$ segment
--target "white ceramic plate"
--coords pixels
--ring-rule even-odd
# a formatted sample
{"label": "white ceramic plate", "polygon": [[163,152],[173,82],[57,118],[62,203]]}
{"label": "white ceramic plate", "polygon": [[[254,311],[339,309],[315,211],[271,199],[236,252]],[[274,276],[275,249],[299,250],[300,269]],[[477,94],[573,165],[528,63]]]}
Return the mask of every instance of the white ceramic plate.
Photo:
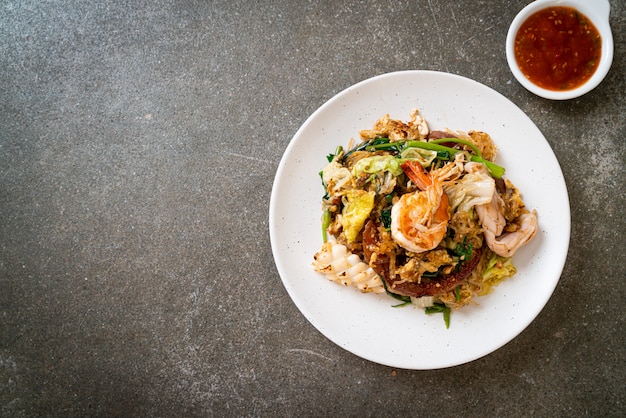
{"label": "white ceramic plate", "polygon": [[[570,232],[570,207],[563,175],[555,155],[540,131],[522,111],[502,95],[473,80],[445,73],[425,71],[406,71],[386,74],[363,81],[338,94],[323,105],[302,125],[289,144],[278,167],[272,191],[269,214],[271,244],[276,264],[286,290],[304,316],[324,335],[338,345],[360,357],[388,366],[407,369],[436,369],[462,364],[487,355],[510,341],[529,325],[547,303],[559,280],[567,254]],[[452,312],[450,329],[446,329],[441,314],[429,315],[411,305],[401,308],[392,308],[398,302],[386,295],[363,294],[353,287],[343,287],[329,281],[311,268],[313,256],[321,246],[321,201],[323,190],[318,172],[327,164],[326,155],[333,152],[337,145],[347,146],[350,139],[359,140],[359,130],[371,128],[376,120],[388,113],[392,118],[408,120],[413,108],[418,108],[429,123],[431,129],[482,130],[491,135],[499,150],[497,163],[506,167],[506,174],[520,190],[527,206],[538,210],[539,229],[534,239],[513,256],[518,273],[497,287],[492,294],[476,299],[480,303]]]}

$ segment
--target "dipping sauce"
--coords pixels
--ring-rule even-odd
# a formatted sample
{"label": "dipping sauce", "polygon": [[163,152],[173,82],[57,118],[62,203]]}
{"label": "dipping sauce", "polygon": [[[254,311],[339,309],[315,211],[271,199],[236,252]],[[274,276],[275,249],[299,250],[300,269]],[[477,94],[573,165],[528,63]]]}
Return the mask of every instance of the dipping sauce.
{"label": "dipping sauce", "polygon": [[582,85],[591,77],[598,67],[601,55],[602,39],[597,29],[587,17],[572,7],[557,6],[547,8],[539,11],[530,16],[521,26],[516,35],[514,48],[517,64],[522,73],[533,83],[545,89],[557,91],[571,90]]}

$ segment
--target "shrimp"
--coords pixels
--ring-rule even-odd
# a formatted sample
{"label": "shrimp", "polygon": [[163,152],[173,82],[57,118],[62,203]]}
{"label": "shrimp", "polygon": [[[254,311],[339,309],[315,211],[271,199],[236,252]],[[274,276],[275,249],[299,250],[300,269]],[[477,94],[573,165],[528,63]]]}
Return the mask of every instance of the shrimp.
{"label": "shrimp", "polygon": [[[502,212],[503,203],[496,190],[494,190],[491,202],[474,207],[483,227],[483,233],[488,247],[496,254],[503,257],[512,257],[518,249],[533,238],[537,229],[538,223],[536,210],[523,212],[516,220],[520,226],[516,231],[502,234],[506,225],[506,219]],[[485,167],[480,163],[470,162],[465,165],[466,172],[474,172],[487,171]]]}
{"label": "shrimp", "polygon": [[420,253],[434,249],[445,237],[450,216],[449,203],[448,198],[437,175],[427,175],[420,164],[409,161],[401,165],[404,171],[420,190],[415,192],[402,195],[399,201],[392,206],[391,215],[391,236],[401,246],[407,250],[416,253]]}

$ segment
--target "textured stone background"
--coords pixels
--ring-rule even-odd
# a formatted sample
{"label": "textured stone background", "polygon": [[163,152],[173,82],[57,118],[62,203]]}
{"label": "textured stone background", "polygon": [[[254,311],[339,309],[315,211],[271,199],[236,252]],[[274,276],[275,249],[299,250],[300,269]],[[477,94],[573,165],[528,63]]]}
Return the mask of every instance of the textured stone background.
{"label": "textured stone background", "polygon": [[[503,47],[508,26],[525,1],[197,1],[2,1],[0,12],[0,416],[170,416],[373,415],[510,416],[620,416],[626,408],[625,311],[626,286],[624,169],[626,150],[625,3],[613,0],[611,21],[615,42],[615,63],[601,86],[583,98],[554,103],[531,95],[515,81],[507,66]],[[530,116],[547,138],[562,166],[571,200],[572,232],[567,264],[554,295],[537,319],[517,338],[489,356],[456,368],[431,371],[395,370],[362,360],[326,340],[299,312],[280,283],[269,244],[268,208],[273,178],[284,149],[300,125],[326,100],[354,83],[382,73],[408,69],[442,70],[472,78],[505,95]]]}

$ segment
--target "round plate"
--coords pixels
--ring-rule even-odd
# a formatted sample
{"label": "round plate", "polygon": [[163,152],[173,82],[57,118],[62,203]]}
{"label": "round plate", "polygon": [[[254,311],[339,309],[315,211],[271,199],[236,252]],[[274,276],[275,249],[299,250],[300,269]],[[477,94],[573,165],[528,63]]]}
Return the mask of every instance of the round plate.
{"label": "round plate", "polygon": [[[333,97],[308,118],[290,142],[280,162],[273,185],[269,213],[271,245],[277,268],[287,292],[305,317],[324,335],[338,345],[360,357],[387,366],[408,369],[436,369],[462,364],[487,355],[510,341],[529,325],[545,305],[556,287],[566,259],[570,233],[570,207],[563,175],[555,155],[539,130],[519,108],[497,92],[473,80],[446,73],[427,71],[404,71],[381,75],[356,84]],[[386,295],[364,294],[352,287],[344,287],[329,281],[311,268],[313,256],[321,247],[321,198],[324,193],[318,173],[327,164],[326,155],[333,152],[338,145],[347,146],[352,137],[359,143],[359,130],[371,128],[380,117],[390,113],[391,118],[407,121],[413,108],[418,108],[432,129],[479,130],[489,133],[499,149],[497,163],[507,168],[505,174],[520,190],[527,206],[538,210],[539,228],[534,239],[515,254],[513,261],[518,270],[515,276],[500,284],[491,294],[476,299],[477,303],[452,312],[450,329],[446,329],[441,314],[426,315],[423,310],[410,305],[400,308],[393,308],[398,302]]]}

